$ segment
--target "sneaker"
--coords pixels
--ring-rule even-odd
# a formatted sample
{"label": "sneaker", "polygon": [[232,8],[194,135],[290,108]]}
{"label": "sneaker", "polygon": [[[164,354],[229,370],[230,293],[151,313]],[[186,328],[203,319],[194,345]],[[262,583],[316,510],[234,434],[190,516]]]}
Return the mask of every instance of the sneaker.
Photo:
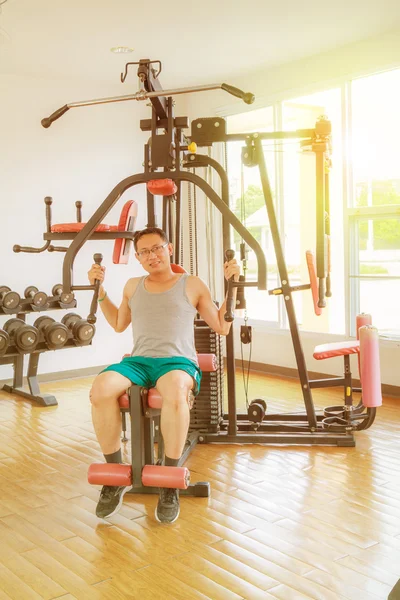
{"label": "sneaker", "polygon": [[158,522],[163,523],[172,523],[176,521],[180,513],[179,496],[178,490],[174,488],[161,488],[158,502],[155,513],[155,517]]}
{"label": "sneaker", "polygon": [[110,517],[116,513],[120,508],[122,504],[124,495],[130,488],[127,486],[103,486],[101,491],[99,500],[96,509],[96,516],[100,518],[106,518]]}

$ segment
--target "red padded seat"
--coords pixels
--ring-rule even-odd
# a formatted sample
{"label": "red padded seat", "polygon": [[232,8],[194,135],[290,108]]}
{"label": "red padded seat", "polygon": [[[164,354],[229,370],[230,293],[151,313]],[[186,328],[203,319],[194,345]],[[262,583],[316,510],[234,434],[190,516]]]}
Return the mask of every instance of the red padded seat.
{"label": "red padded seat", "polygon": [[328,358],[354,354],[359,354],[360,350],[360,343],[357,339],[353,341],[328,343],[316,346],[314,350],[313,357],[317,360],[322,360]]}
{"label": "red padded seat", "polygon": [[[162,398],[156,388],[150,388],[148,394],[148,407],[156,409],[162,409]],[[118,401],[121,409],[129,409],[129,395],[126,391],[124,394],[119,397]]]}
{"label": "red padded seat", "polygon": [[150,408],[159,409],[163,408],[162,407],[162,398],[156,388],[150,388],[148,392],[147,403]]}
{"label": "red padded seat", "polygon": [[120,408],[125,409],[129,409],[129,396],[127,392],[126,392],[118,398],[118,400]]}
{"label": "red padded seat", "polygon": [[[77,222],[75,223],[67,223],[55,224],[51,226],[51,233],[69,233],[80,232],[87,223]],[[110,231],[110,226],[106,224],[101,224],[96,227],[95,232],[106,232]]]}

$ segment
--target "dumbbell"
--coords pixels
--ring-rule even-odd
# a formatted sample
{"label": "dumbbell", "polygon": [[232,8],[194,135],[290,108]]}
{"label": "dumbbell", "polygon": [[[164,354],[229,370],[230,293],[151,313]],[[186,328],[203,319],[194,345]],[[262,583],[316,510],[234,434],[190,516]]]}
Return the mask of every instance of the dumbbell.
{"label": "dumbbell", "polygon": [[0,329],[0,356],[3,356],[6,352],[10,344],[10,338],[7,332],[2,329]]}
{"label": "dumbbell", "polygon": [[21,301],[20,295],[16,292],[12,291],[9,287],[5,286],[0,286],[0,305],[9,310],[13,310],[17,308]]}
{"label": "dumbbell", "polygon": [[39,341],[40,336],[37,328],[26,324],[22,319],[14,318],[8,320],[4,325],[4,329],[10,338],[10,342],[15,344],[18,349],[24,352],[30,352],[35,349]]}
{"label": "dumbbell", "polygon": [[73,302],[74,298],[74,293],[72,292],[68,293],[64,293],[62,284],[55,284],[52,289],[52,295],[56,297],[61,303],[66,304],[70,304]]}
{"label": "dumbbell", "polygon": [[36,286],[28,286],[24,291],[24,295],[26,299],[31,300],[33,305],[38,308],[42,308],[46,305],[48,301],[48,297],[46,293],[39,291]]}
{"label": "dumbbell", "polygon": [[248,417],[250,421],[256,423],[260,423],[264,418],[266,412],[267,406],[265,400],[261,399],[256,399],[252,401],[248,407]]}
{"label": "dumbbell", "polygon": [[62,323],[57,322],[52,318],[48,316],[41,316],[34,323],[34,327],[36,327],[42,335],[49,348],[54,349],[63,347],[67,341],[69,336],[69,329]]}
{"label": "dumbbell", "polygon": [[95,332],[95,326],[82,318],[81,316],[75,313],[67,313],[62,319],[62,323],[72,332],[73,338],[77,341],[81,343],[87,343],[91,341],[94,336]]}

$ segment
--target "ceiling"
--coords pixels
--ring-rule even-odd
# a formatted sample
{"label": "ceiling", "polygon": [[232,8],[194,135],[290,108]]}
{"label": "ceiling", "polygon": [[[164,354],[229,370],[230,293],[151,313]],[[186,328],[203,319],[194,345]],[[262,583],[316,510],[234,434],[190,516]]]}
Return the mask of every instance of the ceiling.
{"label": "ceiling", "polygon": [[[134,0],[8,0],[1,6],[0,23],[0,73],[50,78],[71,78],[117,83],[124,63],[142,58],[160,59],[163,64],[162,87],[228,82],[237,77],[245,79],[246,73],[262,67],[270,67],[328,50],[400,27],[400,0],[336,0],[331,3],[317,0],[202,0],[198,2],[177,0],[145,2]],[[118,45],[134,47],[134,53],[123,55],[111,54],[110,48]],[[133,72],[129,81],[136,79]]]}

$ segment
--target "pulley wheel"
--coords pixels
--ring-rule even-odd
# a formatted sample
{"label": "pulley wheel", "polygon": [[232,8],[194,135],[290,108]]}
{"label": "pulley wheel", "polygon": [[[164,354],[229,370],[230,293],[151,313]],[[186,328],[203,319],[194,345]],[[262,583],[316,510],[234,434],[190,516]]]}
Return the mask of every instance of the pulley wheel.
{"label": "pulley wheel", "polygon": [[18,328],[15,334],[15,344],[20,350],[28,352],[34,350],[37,345],[39,341],[39,333],[38,329],[34,327],[29,325],[24,325],[26,326]]}

